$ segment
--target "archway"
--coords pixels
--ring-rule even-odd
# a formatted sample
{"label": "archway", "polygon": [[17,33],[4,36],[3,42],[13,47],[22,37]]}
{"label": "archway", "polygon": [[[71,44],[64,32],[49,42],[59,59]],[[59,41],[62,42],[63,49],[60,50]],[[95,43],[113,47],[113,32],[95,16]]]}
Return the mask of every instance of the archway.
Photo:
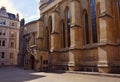
{"label": "archway", "polygon": [[33,55],[31,55],[30,58],[30,69],[34,69],[35,67],[35,59]]}

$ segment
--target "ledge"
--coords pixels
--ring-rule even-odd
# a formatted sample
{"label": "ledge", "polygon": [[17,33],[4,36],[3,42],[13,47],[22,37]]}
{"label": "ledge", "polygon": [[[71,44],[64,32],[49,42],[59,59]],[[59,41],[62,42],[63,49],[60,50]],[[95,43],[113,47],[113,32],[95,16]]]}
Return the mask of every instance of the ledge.
{"label": "ledge", "polygon": [[44,13],[50,9],[55,6],[63,0],[55,0],[55,1],[47,5],[45,8],[41,9],[40,8],[41,14]]}

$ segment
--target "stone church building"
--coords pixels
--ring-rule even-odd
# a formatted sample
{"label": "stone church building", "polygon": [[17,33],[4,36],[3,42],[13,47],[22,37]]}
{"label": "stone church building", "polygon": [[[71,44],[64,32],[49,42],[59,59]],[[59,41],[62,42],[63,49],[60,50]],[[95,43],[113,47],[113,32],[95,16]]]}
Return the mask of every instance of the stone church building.
{"label": "stone church building", "polygon": [[[101,72],[120,72],[120,0],[41,0],[39,10],[40,8],[40,13],[41,17],[39,21],[39,29],[35,40],[35,46],[32,48],[33,52],[29,53],[29,57],[23,60],[27,60],[27,64],[24,63],[24,66],[26,66],[26,68],[30,69],[32,64],[32,68],[33,68],[38,71],[59,70],[75,70],[80,71]],[[34,62],[35,63],[30,63],[30,61]],[[26,56],[25,53],[22,55]]]}

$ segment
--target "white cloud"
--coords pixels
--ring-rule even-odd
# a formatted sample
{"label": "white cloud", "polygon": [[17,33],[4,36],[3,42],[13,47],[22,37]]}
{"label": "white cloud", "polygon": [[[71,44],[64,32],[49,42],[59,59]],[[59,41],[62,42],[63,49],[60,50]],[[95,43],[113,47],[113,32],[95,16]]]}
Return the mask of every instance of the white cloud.
{"label": "white cloud", "polygon": [[30,22],[31,21],[39,19],[39,15],[33,15],[29,17],[26,17],[26,23]]}
{"label": "white cloud", "polygon": [[11,4],[10,0],[0,0],[0,7],[4,6],[5,8],[6,6],[7,11],[11,13],[15,14],[19,13],[20,17],[20,19],[25,17],[21,14],[23,13],[21,13],[14,8],[12,2]]}
{"label": "white cloud", "polygon": [[35,0],[38,2],[40,2],[40,0]]}
{"label": "white cloud", "polygon": [[[40,13],[39,9],[35,9],[37,10],[37,13],[30,16],[29,15],[25,17],[26,23],[30,22],[31,21],[36,20],[40,18]],[[28,18],[28,16],[29,16],[29,17]]]}
{"label": "white cloud", "polygon": [[[19,13],[20,16],[20,20],[21,18],[25,18],[26,23],[40,18],[40,11],[39,11],[39,7],[38,8],[36,8],[36,10],[34,10],[36,13],[32,13],[33,14],[29,13],[29,9],[28,12],[21,9],[19,9],[20,11],[17,10],[17,8],[22,8],[25,7],[25,5],[22,6],[22,4],[21,1],[24,1],[24,0],[18,1],[18,4],[20,2],[20,4],[18,5],[14,2],[14,0],[0,0],[0,7],[1,7],[3,6],[6,7],[7,10],[7,12],[13,13],[13,14],[16,14]],[[36,3],[38,3],[37,5],[39,4],[40,0],[35,0]],[[26,7],[27,10],[29,7]],[[29,4],[26,4],[26,6]],[[36,11],[36,10],[38,10]],[[35,9],[35,8],[34,8]],[[31,11],[32,12],[32,11]]]}
{"label": "white cloud", "polygon": [[33,15],[31,16],[27,19],[32,20],[38,18],[38,16],[37,15]]}

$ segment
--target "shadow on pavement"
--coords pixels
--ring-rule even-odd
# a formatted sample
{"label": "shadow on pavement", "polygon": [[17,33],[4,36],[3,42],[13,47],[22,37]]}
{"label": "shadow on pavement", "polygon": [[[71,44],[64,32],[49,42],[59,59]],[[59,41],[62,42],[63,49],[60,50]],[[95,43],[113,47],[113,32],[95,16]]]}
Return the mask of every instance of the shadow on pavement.
{"label": "shadow on pavement", "polygon": [[31,81],[32,82],[32,80],[39,79],[47,76],[43,75],[39,75],[35,74],[35,72],[31,70],[25,70],[15,67],[3,67],[1,68],[0,69],[0,79],[1,81],[0,82],[22,82]]}

